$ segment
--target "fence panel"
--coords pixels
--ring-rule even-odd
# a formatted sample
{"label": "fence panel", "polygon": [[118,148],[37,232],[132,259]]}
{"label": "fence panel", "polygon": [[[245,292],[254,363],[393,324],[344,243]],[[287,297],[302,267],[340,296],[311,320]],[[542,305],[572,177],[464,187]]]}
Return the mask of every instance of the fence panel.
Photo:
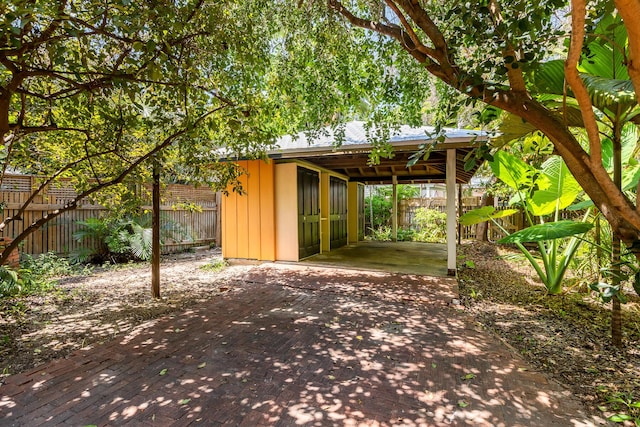
{"label": "fence panel", "polygon": [[[398,211],[399,219],[398,223],[399,227],[408,228],[415,228],[415,215],[417,210],[423,208],[438,210],[440,212],[445,212],[446,208],[446,198],[431,198],[429,199],[415,198],[400,200]],[[500,225],[510,232],[518,231],[525,228],[524,214],[520,212],[508,217],[501,218],[497,220]],[[462,201],[461,214],[480,207],[481,197],[463,197]],[[477,235],[477,225],[465,226],[460,225],[459,230],[462,239],[476,239]],[[494,241],[504,237],[504,233],[493,223],[489,221],[489,236],[490,240]],[[496,210],[504,210],[510,207],[498,206]]]}
{"label": "fence panel", "polygon": [[[179,241],[167,240],[162,249],[164,253],[183,250],[191,246],[217,243],[219,230],[219,204],[220,196],[209,188],[175,184],[171,184],[162,189],[161,222],[165,225],[171,222],[179,224],[189,238]],[[33,255],[50,252],[66,255],[83,247],[90,246],[96,242],[77,243],[72,236],[80,227],[77,223],[93,217],[101,217],[108,214],[108,210],[99,205],[86,202],[74,210],[65,212],[28,236],[22,243],[20,251]],[[35,197],[31,204],[23,214],[21,219],[10,222],[2,233],[4,236],[13,238],[18,235],[34,222],[45,214],[61,207],[77,196],[72,187],[64,184],[46,188],[43,194]],[[17,214],[19,209],[28,199],[37,183],[37,177],[22,175],[6,175],[0,188],[0,196],[4,205],[3,218],[12,217]],[[141,208],[150,210],[150,206],[141,206]]]}

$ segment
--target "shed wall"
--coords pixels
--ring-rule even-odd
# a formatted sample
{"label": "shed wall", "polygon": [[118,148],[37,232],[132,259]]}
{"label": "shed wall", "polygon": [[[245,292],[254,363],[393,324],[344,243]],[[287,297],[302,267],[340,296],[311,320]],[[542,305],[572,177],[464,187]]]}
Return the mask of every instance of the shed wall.
{"label": "shed wall", "polygon": [[222,198],[222,250],[224,258],[236,258],[266,260],[275,260],[275,245],[274,164],[265,162],[261,160],[238,161],[238,167],[243,168],[246,172],[240,179],[244,193],[239,194],[230,190],[228,195]]}

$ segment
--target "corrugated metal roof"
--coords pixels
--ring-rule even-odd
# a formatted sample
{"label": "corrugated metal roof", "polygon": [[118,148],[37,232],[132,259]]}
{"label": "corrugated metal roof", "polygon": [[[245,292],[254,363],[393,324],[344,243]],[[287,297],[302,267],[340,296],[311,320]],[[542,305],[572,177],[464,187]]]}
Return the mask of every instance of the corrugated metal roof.
{"label": "corrugated metal roof", "polygon": [[[333,128],[326,128],[320,131],[312,133],[301,132],[294,137],[289,135],[277,139],[277,149],[270,150],[268,154],[274,154],[286,152],[307,152],[311,150],[324,150],[334,148],[337,139],[336,132]],[[371,140],[377,137],[375,128],[368,130],[364,121],[353,121],[343,125],[344,134],[342,138],[342,149],[359,147],[363,148],[371,146]],[[392,131],[388,142],[394,145],[402,145],[406,143],[417,144],[434,140],[437,136],[434,128],[429,126],[415,127],[404,125]],[[461,142],[487,139],[487,133],[482,131],[446,128],[441,131],[445,136],[445,142]]]}

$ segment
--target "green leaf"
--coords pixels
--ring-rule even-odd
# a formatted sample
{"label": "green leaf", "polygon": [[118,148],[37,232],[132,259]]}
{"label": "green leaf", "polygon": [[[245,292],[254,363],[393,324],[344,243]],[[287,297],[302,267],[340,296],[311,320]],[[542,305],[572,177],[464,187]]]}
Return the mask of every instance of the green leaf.
{"label": "green leaf", "polygon": [[555,222],[535,225],[516,232],[498,241],[498,243],[514,243],[537,242],[562,238],[584,233],[590,230],[593,226],[592,224],[567,220]]}
{"label": "green leaf", "polygon": [[627,80],[613,79],[597,76],[583,74],[581,75],[593,104],[597,108],[602,111],[607,110],[618,112],[624,112],[633,107],[636,103],[635,91],[631,81]]}
{"label": "green leaf", "polygon": [[634,418],[629,415],[625,414],[616,414],[609,417],[608,420],[615,422],[623,422],[631,420]]}
{"label": "green leaf", "polygon": [[577,196],[582,192],[582,188],[571,174],[563,160],[558,156],[551,156],[542,166],[542,173],[545,178],[543,187],[537,183],[544,181],[539,178],[535,181],[539,188],[529,200],[529,205],[533,214],[537,216],[541,216],[551,214],[558,210],[564,209],[573,203]]}
{"label": "green leaf", "polygon": [[166,374],[168,370],[169,369],[164,368],[166,369],[162,369],[159,373],[160,377],[161,376],[167,375]]}
{"label": "green leaf", "polygon": [[494,156],[494,161],[490,163],[491,168],[496,177],[514,190],[519,190],[525,188],[531,188],[534,184],[534,178],[537,174],[537,170],[514,155],[499,150]]}
{"label": "green leaf", "polygon": [[476,165],[476,159],[473,157],[472,157],[465,162],[464,167],[464,171],[467,172],[471,171]]}
{"label": "green leaf", "polygon": [[619,15],[605,14],[596,27],[595,33],[606,37],[606,43],[601,43],[604,38],[599,37],[585,46],[585,51],[589,52],[588,60],[582,60],[578,68],[581,72],[610,79],[617,79],[628,80],[629,78],[626,62],[625,53],[622,49],[627,45],[627,32],[625,26],[621,25],[622,21]]}
{"label": "green leaf", "polygon": [[178,401],[179,406],[180,405],[184,405],[188,404],[191,400],[190,398],[185,398],[187,399],[182,399]]}
{"label": "green leaf", "polygon": [[584,210],[588,208],[593,207],[594,205],[593,201],[589,199],[573,204],[566,208],[567,211],[577,211]]}
{"label": "green leaf", "polygon": [[494,147],[501,147],[505,145],[509,142],[522,137],[536,130],[535,126],[532,125],[521,118],[520,117],[510,113],[504,113],[500,127],[500,135],[491,139],[491,142]]}
{"label": "green leaf", "polygon": [[534,87],[534,92],[560,95],[564,95],[564,61],[560,60],[554,60],[543,63],[529,75],[529,79],[532,83]]}
{"label": "green leaf", "polygon": [[462,215],[459,219],[460,224],[467,226],[484,222],[488,221],[492,219],[496,219],[512,215],[519,211],[516,209],[510,209],[500,210],[496,211],[496,208],[492,206],[485,206],[480,208],[472,210]]}
{"label": "green leaf", "polygon": [[622,189],[625,191],[629,190],[636,189],[640,180],[640,164],[636,164],[627,167],[623,172],[622,181]]}

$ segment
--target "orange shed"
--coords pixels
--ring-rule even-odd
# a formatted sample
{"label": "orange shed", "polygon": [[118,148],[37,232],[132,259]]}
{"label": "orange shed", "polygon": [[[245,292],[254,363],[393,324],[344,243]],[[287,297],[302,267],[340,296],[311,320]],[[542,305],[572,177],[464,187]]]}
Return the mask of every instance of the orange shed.
{"label": "orange shed", "polygon": [[[236,163],[244,171],[241,182],[244,191],[241,195],[231,191],[222,199],[222,249],[224,258],[295,261],[362,240],[364,233],[364,184],[395,184],[402,183],[447,182],[449,269],[455,269],[455,223],[457,218],[455,204],[455,184],[468,182],[476,170],[464,170],[465,157],[487,136],[479,131],[448,129],[437,140],[433,128],[401,126],[386,141],[394,148],[392,158],[382,158],[372,165],[370,155],[375,148],[370,142],[369,131],[362,122],[350,122],[339,130],[341,143],[336,145],[336,133],[328,129],[319,137],[309,141],[304,135],[280,138],[277,149],[268,152],[268,160],[241,160]],[[433,146],[428,158],[407,167],[412,155],[424,146]]]}

